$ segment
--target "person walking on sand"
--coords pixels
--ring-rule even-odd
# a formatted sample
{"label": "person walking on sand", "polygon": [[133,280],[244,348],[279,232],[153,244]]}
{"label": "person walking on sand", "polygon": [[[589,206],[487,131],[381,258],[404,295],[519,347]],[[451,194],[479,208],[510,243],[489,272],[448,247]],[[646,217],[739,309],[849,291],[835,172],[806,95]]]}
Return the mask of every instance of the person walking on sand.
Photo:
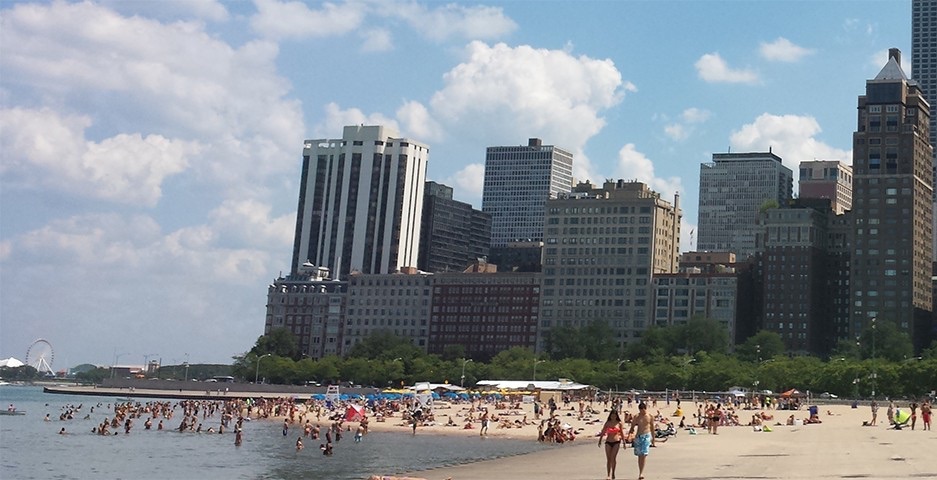
{"label": "person walking on sand", "polygon": [[637,457],[637,461],[639,470],[639,480],[644,480],[643,472],[645,467],[646,459],[650,447],[656,447],[655,440],[653,434],[655,430],[654,418],[648,413],[646,404],[642,402],[638,405],[639,413],[633,418],[629,434],[635,433],[633,444],[634,452]]}
{"label": "person walking on sand", "polygon": [[869,424],[871,426],[876,426],[877,422],[877,418],[878,406],[877,402],[873,399],[871,402],[870,406],[872,415],[872,418]]}
{"label": "person walking on sand", "polygon": [[923,400],[921,407],[921,413],[923,425],[923,430],[931,430],[931,405],[927,400]]}
{"label": "person walking on sand", "polygon": [[603,427],[599,435],[598,444],[601,448],[603,442],[602,437],[605,436],[605,448],[607,475],[607,480],[614,479],[617,462],[617,455],[621,447],[623,432],[623,424],[617,410],[611,410]]}

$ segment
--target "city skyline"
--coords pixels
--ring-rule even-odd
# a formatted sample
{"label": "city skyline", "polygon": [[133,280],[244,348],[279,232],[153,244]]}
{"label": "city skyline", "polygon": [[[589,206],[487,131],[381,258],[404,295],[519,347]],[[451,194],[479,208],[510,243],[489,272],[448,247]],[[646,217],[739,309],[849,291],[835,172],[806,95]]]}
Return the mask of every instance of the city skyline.
{"label": "city skyline", "polygon": [[688,237],[695,227],[699,166],[718,152],[773,150],[792,171],[801,160],[840,160],[850,163],[856,97],[884,64],[888,47],[900,48],[910,60],[910,2],[585,2],[575,3],[488,2],[471,6],[367,1],[326,4],[258,0],[254,2],[7,2],[0,11],[0,100],[0,145],[2,149],[0,239],[0,357],[21,357],[35,338],[48,338],[56,347],[56,368],[85,362],[107,364],[157,352],[168,362],[188,355],[193,363],[224,363],[250,348],[262,331],[266,284],[290,268],[303,139],[336,137],[346,124],[385,124],[430,146],[427,178],[454,187],[455,198],[480,207],[485,147],[523,144],[534,136],[573,153],[575,180],[637,179],[669,199],[679,191],[684,204],[681,251],[693,250]]}

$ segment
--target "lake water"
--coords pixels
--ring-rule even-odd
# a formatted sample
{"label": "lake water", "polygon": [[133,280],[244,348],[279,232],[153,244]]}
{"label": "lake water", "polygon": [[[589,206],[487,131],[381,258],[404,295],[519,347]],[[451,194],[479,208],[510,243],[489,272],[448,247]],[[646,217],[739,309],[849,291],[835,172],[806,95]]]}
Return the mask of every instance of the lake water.
{"label": "lake water", "polygon": [[[21,386],[0,386],[0,409],[12,404],[28,414],[21,416],[0,416],[0,479],[17,479],[292,479],[361,480],[373,474],[387,475],[531,452],[551,447],[534,441],[422,434],[372,432],[357,445],[350,434],[335,444],[333,457],[322,456],[318,441],[304,439],[306,449],[295,452],[295,441],[302,431],[295,425],[288,436],[282,436],[281,424],[270,421],[244,422],[243,445],[234,447],[234,434],[181,433],[172,430],[182,419],[178,414],[164,423],[166,430],[143,430],[143,418],[135,419],[132,433],[107,436],[94,435],[90,430],[111,415],[116,397],[75,396],[43,393],[41,387]],[[68,421],[57,420],[64,406],[83,404],[81,414]],[[83,419],[92,406],[99,405],[89,420]],[[217,427],[217,416],[204,424]],[[48,412],[53,421],[42,421]],[[57,435],[62,426],[68,435]]]}

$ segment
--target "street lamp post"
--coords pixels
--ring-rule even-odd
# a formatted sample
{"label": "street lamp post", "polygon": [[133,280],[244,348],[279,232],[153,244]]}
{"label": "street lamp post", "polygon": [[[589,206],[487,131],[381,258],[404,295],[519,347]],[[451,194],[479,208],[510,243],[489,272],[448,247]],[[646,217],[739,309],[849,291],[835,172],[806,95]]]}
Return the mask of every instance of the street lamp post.
{"label": "street lamp post", "polygon": [[533,381],[536,381],[536,375],[537,365],[541,363],[543,363],[547,360],[536,360],[535,358],[533,368]]}
{"label": "street lamp post", "polygon": [[[685,379],[684,391],[687,390],[688,386],[689,375],[686,373],[687,368],[690,364],[695,362],[695,358],[690,358],[686,360],[685,359],[683,366],[683,368]],[[695,390],[694,392],[694,399],[695,397]]]}
{"label": "street lamp post", "polygon": [[473,361],[472,359],[463,359],[462,367],[462,371],[460,381],[460,387],[464,387],[465,374],[465,370],[466,364]]}
{"label": "street lamp post", "polygon": [[627,359],[621,360],[623,359],[619,359],[617,363],[617,371],[621,372],[620,371],[620,368],[622,364],[630,362],[631,361]]}
{"label": "street lamp post", "polygon": [[269,353],[259,356],[257,359],[257,363],[255,373],[255,382],[253,383],[257,384],[258,383],[259,373],[259,369],[261,361],[262,358],[267,357],[273,355]]}
{"label": "street lamp post", "polygon": [[875,399],[876,377],[877,379],[876,368],[875,350],[876,330],[876,319],[874,316],[871,320],[872,326],[872,390],[872,396],[873,400]]}

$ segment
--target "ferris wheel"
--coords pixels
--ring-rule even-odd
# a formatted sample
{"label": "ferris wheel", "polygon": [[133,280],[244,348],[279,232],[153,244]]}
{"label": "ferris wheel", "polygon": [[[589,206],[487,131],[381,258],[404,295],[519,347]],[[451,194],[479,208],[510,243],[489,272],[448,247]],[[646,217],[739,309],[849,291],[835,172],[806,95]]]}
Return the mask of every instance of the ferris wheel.
{"label": "ferris wheel", "polygon": [[38,338],[28,347],[26,355],[26,364],[31,366],[41,373],[54,373],[52,366],[54,358],[53,348],[50,342],[42,338]]}

